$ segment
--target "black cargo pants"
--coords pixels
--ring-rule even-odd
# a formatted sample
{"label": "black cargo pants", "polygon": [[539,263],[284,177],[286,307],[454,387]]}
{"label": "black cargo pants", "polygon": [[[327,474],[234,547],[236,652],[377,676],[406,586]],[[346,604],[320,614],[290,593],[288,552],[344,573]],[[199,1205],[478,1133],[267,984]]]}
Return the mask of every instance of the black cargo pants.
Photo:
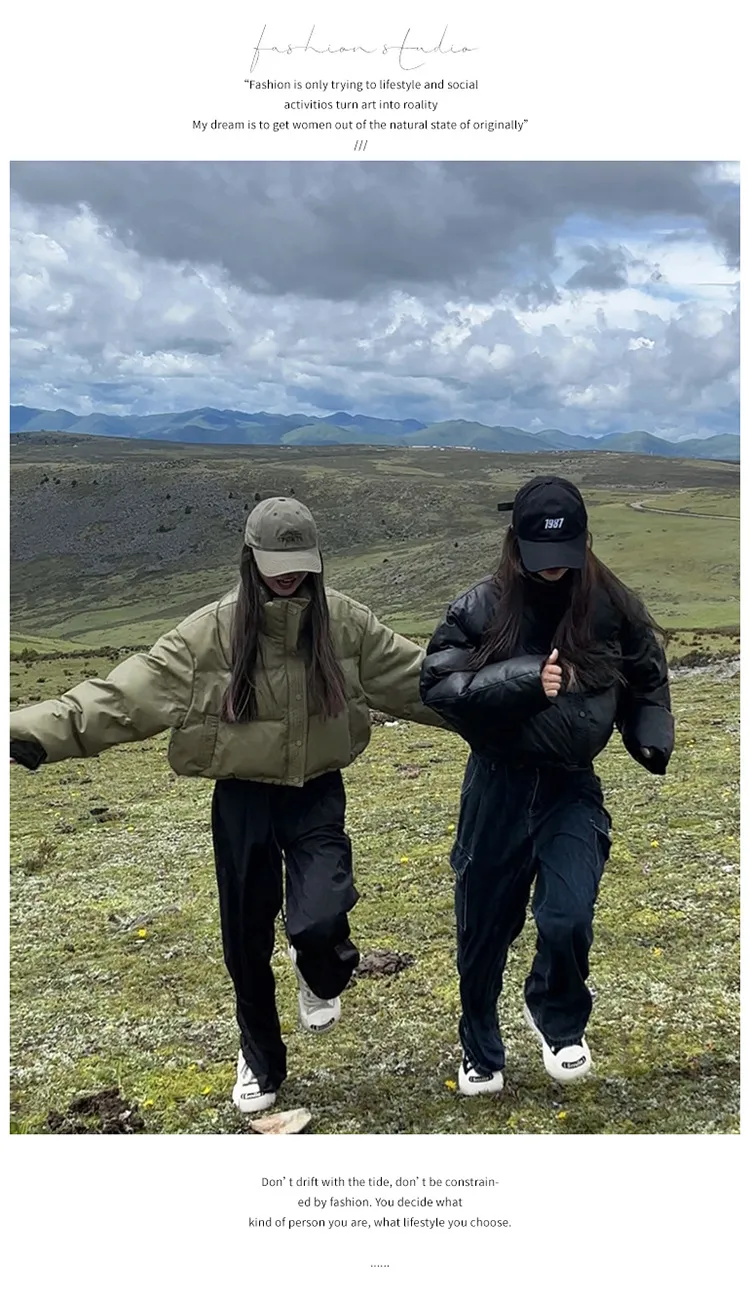
{"label": "black cargo pants", "polygon": [[286,1055],[275,1000],[275,982],[271,966],[276,919],[282,907],[286,874],[285,916],[288,941],[296,949],[298,969],[314,993],[323,998],[334,998],[345,988],[360,958],[351,939],[347,915],[359,898],[353,883],[351,843],[344,829],[346,798],[341,774],[335,771],[312,780],[302,787],[276,786],[238,779],[216,781],[212,807],[212,831],[217,874],[224,959],[235,988],[242,1052],[263,1090],[276,1090],[286,1077]]}
{"label": "black cargo pants", "polygon": [[524,927],[528,902],[533,885],[532,910],[537,929],[536,952],[525,986],[526,1004],[550,1044],[562,1045],[581,1040],[593,1004],[587,984],[594,911],[600,882],[610,849],[610,818],[604,806],[600,784],[592,769],[515,768],[472,754],[466,767],[456,840],[450,861],[454,870],[458,965],[462,1012],[459,1031],[465,1053],[473,1064],[493,1071],[505,1068],[505,1051],[498,1020],[498,1005],[509,948]]}

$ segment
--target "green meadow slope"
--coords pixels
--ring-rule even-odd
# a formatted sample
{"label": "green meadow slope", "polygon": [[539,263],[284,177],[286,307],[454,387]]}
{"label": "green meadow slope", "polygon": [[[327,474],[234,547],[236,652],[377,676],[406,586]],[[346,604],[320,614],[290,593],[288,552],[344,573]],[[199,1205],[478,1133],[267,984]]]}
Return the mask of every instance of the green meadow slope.
{"label": "green meadow slope", "polygon": [[[548,472],[572,476],[586,494],[596,551],[647,598],[655,614],[671,627],[724,628],[739,622],[739,519],[739,480],[738,465],[601,453],[516,455],[415,449],[164,446],[94,438],[72,442],[64,436],[45,436],[13,446],[11,458],[12,625],[14,637],[39,636],[91,645],[144,643],[234,582],[245,517],[259,496],[293,493],[310,505],[319,521],[329,580],[408,632],[428,633],[449,599],[495,565],[506,517],[497,510],[531,474]],[[697,493],[717,519],[636,512],[634,502],[693,507]]]}
{"label": "green meadow slope", "polygon": [[[464,1102],[455,1096],[457,1003],[450,855],[466,748],[456,736],[410,725],[377,726],[369,749],[346,775],[359,902],[352,919],[362,953],[386,950],[412,955],[414,963],[393,977],[358,979],[345,995],[342,1022],[332,1035],[317,1039],[297,1031],[294,984],[281,929],[273,962],[291,1070],[281,1104],[311,1108],[317,1133],[725,1133],[739,1130],[739,797],[737,680],[695,674],[673,686],[680,745],[666,780],[649,779],[614,741],[598,765],[614,820],[614,846],[599,901],[591,979],[597,998],[588,1036],[596,1062],[596,1078],[565,1092],[548,1082],[535,1043],[521,1021],[522,982],[534,951],[531,922],[512,952],[501,1015],[509,1051],[506,1091],[498,1101]],[[79,1095],[119,1085],[128,1105],[137,1101],[147,1132],[239,1132],[244,1124],[229,1100],[237,1047],[232,995],[222,960],[209,825],[210,783],[175,779],[166,764],[164,738],[108,752],[98,760],[51,767],[33,776],[14,768],[11,780],[11,1121],[16,1132],[45,1133],[49,1110],[63,1111]],[[109,669],[110,661],[92,657],[86,662],[13,663],[17,699],[42,691],[50,696],[90,671]]]}
{"label": "green meadow slope", "polygon": [[[600,896],[591,980],[597,998],[588,1035],[597,1066],[593,1079],[566,1091],[551,1084],[521,1018],[521,985],[534,948],[531,922],[512,951],[501,1015],[509,1053],[506,1091],[499,1100],[466,1102],[455,1096],[458,999],[449,863],[466,748],[457,736],[410,725],[376,726],[370,747],[346,775],[359,902],[352,918],[362,953],[390,950],[414,959],[395,976],[359,976],[345,995],[342,1022],[332,1035],[316,1039],[297,1031],[294,983],[281,931],[273,961],[290,1070],[282,1105],[310,1107],[317,1133],[734,1133],[739,1129],[739,828],[738,539],[737,471],[733,466],[601,455],[545,456],[546,470],[574,474],[590,500],[596,548],[648,601],[670,630],[670,655],[683,666],[673,684],[679,743],[667,779],[648,778],[614,740],[598,764],[614,822],[614,846]],[[43,444],[13,460],[11,704],[56,696],[82,678],[107,672],[128,645],[141,644],[232,582],[244,511],[258,494],[297,492],[320,515],[331,580],[412,634],[427,634],[448,599],[493,565],[503,524],[496,508],[541,459],[425,451],[319,450],[205,452],[204,447],[103,446],[92,440],[76,453],[69,445]],[[116,1086],[152,1133],[234,1133],[246,1127],[229,1100],[237,1045],[230,985],[223,966],[208,821],[211,784],[172,776],[162,737],[35,773],[11,769],[11,1128],[18,1133],[49,1133],[49,1111],[63,1112],[81,1095]],[[662,505],[715,514],[717,519],[639,513],[630,503]]]}

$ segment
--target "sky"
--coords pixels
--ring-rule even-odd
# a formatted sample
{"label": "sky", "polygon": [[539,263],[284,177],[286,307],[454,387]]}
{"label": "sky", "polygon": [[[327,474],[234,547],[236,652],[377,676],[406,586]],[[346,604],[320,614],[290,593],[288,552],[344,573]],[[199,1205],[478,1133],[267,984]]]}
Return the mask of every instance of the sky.
{"label": "sky", "polygon": [[732,163],[668,162],[17,162],[11,168],[11,403],[80,413],[144,414],[204,407],[321,415],[337,411],[431,422],[458,418],[535,430],[552,427],[583,434],[641,430],[675,439],[739,431],[739,166]]}

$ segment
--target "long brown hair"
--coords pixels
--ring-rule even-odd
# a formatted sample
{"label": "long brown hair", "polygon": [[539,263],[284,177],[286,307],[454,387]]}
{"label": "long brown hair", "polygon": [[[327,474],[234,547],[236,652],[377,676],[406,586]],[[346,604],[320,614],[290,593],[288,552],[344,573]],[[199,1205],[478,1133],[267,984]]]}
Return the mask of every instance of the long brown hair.
{"label": "long brown hair", "polygon": [[[231,636],[232,668],[230,681],[223,700],[221,718],[229,722],[248,722],[257,717],[256,676],[262,662],[260,636],[263,606],[269,595],[254,558],[252,548],[243,545],[240,561],[240,585]],[[304,617],[300,644],[306,656],[308,709],[327,719],[341,713],[345,705],[345,686],[342,668],[336,655],[331,632],[330,619],[323,572],[308,574],[300,589],[308,594],[310,601]]]}
{"label": "long brown hair", "polygon": [[[583,690],[604,689],[622,680],[613,646],[594,638],[594,612],[599,590],[607,596],[617,612],[635,623],[649,627],[662,641],[666,636],[638,599],[592,551],[589,534],[583,568],[570,571],[570,597],[554,635],[554,646],[558,648],[560,662],[568,674],[568,684],[573,680]],[[517,651],[521,637],[523,613],[529,576],[523,565],[517,539],[512,527],[508,527],[499,563],[492,578],[499,592],[499,602],[495,615],[483,634],[480,644],[473,652],[470,663],[477,670],[491,661],[510,658]]]}

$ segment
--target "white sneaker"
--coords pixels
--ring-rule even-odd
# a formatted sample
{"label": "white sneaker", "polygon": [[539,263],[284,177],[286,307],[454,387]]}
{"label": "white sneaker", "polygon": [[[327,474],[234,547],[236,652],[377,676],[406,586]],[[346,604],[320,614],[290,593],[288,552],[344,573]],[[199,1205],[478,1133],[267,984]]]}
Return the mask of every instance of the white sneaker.
{"label": "white sneaker", "polygon": [[297,966],[296,950],[290,944],[289,955],[293,965],[299,988],[298,1001],[298,1017],[300,1025],[305,1029],[317,1033],[326,1032],[335,1026],[341,1015],[341,1005],[340,998],[324,999],[315,995],[302,976]]}
{"label": "white sneaker", "polygon": [[468,1058],[464,1057],[458,1073],[458,1088],[462,1095],[467,1096],[494,1094],[501,1092],[504,1086],[504,1076],[502,1070],[494,1071],[486,1071],[472,1065]]}
{"label": "white sneaker", "polygon": [[237,1067],[237,1079],[233,1089],[232,1098],[235,1106],[243,1113],[248,1113],[260,1111],[270,1108],[276,1101],[276,1091],[262,1092],[257,1079],[244,1057],[240,1048]]}
{"label": "white sneaker", "polygon": [[527,1004],[524,1002],[524,1018],[541,1043],[544,1066],[550,1076],[562,1084],[572,1083],[586,1076],[592,1068],[592,1058],[584,1036],[579,1042],[559,1047],[551,1047],[541,1032]]}

